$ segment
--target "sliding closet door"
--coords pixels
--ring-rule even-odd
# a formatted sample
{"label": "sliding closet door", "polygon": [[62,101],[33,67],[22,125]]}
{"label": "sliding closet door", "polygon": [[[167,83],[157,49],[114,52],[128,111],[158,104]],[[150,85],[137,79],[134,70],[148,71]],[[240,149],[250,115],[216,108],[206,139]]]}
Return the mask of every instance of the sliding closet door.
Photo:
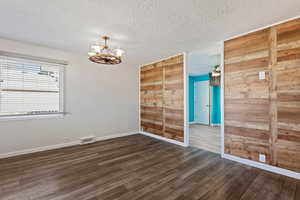
{"label": "sliding closet door", "polygon": [[[225,62],[224,66],[225,78],[225,98],[225,153],[237,156],[244,158],[263,162],[263,160],[259,160],[259,154],[266,154],[266,163],[275,166],[295,171],[300,173],[300,19],[296,19],[288,22],[259,31],[234,39],[225,42]],[[266,75],[265,79],[259,76],[259,72],[264,72]]]}
{"label": "sliding closet door", "polygon": [[144,132],[146,132],[162,136],[164,127],[163,121],[163,68],[161,64],[153,64],[141,67],[140,72],[140,97],[141,127]]}
{"label": "sliding closet door", "polygon": [[[271,164],[271,150],[270,141],[271,137],[270,126],[270,110],[269,77],[269,29],[266,29],[231,40],[225,42],[224,47],[225,52],[224,56],[225,62],[224,68],[225,74],[224,81],[224,91],[225,137],[225,153],[252,160],[259,161],[259,153],[266,154],[266,162]],[[259,72],[266,72],[266,78],[262,80],[259,79]]]}
{"label": "sliding closet door", "polygon": [[184,141],[184,73],[183,54],[163,61],[164,71],[164,136],[168,138],[176,140],[182,142]]}
{"label": "sliding closet door", "polygon": [[145,132],[182,142],[184,141],[184,72],[183,55],[178,56],[167,59],[148,65],[141,67],[140,74],[140,84],[141,122],[141,129]]}
{"label": "sliding closet door", "polygon": [[274,36],[277,41],[274,51],[276,51],[275,58],[277,58],[274,68],[274,79],[276,90],[272,98],[276,100],[277,107],[276,126],[277,131],[275,132],[274,139],[274,146],[276,154],[274,158],[274,164],[280,167],[300,172],[300,18],[275,27],[275,31]]}

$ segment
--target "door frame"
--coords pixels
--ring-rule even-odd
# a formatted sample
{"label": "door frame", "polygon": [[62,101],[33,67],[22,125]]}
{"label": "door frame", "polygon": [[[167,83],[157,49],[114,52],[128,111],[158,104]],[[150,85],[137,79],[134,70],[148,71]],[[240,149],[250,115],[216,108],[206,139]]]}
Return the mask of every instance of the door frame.
{"label": "door frame", "polygon": [[[221,137],[220,141],[221,147],[220,154],[223,158],[224,152],[224,102],[224,82],[223,84],[224,78],[223,70],[224,68],[224,41],[222,41],[217,43],[221,45],[220,46],[219,52],[221,56],[220,61],[221,74],[221,78],[220,83],[221,81],[220,88],[220,110],[221,114],[220,133]],[[188,57],[186,53],[184,54],[185,62],[184,67],[186,71],[185,72],[185,81],[186,85],[184,86],[185,88],[185,105],[185,111],[187,115],[185,113],[186,120],[185,118],[186,125],[185,123],[186,127],[185,133],[188,134],[185,136],[186,142],[185,141],[186,146],[189,146],[189,137],[190,139],[189,128],[190,124],[188,120],[189,118],[189,85],[188,78],[189,78],[187,61]],[[211,92],[211,88],[209,85],[209,94],[210,92],[209,99],[210,106],[209,109],[210,109],[209,114],[210,114],[209,119],[209,125],[210,127],[212,123],[211,115],[212,107],[211,109],[212,104],[211,100],[211,96],[212,90]]]}

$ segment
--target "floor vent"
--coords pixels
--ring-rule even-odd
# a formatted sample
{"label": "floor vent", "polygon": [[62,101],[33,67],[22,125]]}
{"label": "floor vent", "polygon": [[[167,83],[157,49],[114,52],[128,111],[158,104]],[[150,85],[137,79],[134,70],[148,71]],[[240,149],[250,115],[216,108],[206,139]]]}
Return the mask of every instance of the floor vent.
{"label": "floor vent", "polygon": [[84,137],[80,138],[81,145],[82,144],[88,144],[96,142],[95,136],[86,136],[88,137]]}

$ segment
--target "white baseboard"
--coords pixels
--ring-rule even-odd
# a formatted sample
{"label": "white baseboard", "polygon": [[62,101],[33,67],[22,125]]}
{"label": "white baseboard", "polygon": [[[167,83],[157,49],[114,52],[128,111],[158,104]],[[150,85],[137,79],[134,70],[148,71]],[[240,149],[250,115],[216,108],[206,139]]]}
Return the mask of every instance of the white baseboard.
{"label": "white baseboard", "polygon": [[220,124],[211,124],[212,127],[220,127],[222,125]]}
{"label": "white baseboard", "polygon": [[[79,145],[81,145],[80,140],[76,140],[76,141],[52,145],[41,147],[40,147],[29,149],[18,151],[0,154],[0,159],[5,158],[12,157],[16,156],[21,155],[44,151],[57,149],[65,147],[69,147]],[[99,141],[111,139],[121,137],[137,134],[139,133],[137,130],[136,132],[132,132],[126,133],[115,134],[104,136],[96,137],[95,141]]]}
{"label": "white baseboard", "polygon": [[170,139],[160,136],[146,132],[140,131],[140,134],[155,138],[161,140],[171,143],[182,146],[186,147],[189,145],[184,144],[186,143],[181,142],[171,139]]}
{"label": "white baseboard", "polygon": [[197,122],[193,121],[191,122],[188,123],[190,124],[197,124]]}
{"label": "white baseboard", "polygon": [[73,141],[71,142],[58,144],[35,148],[22,150],[21,151],[17,151],[5,153],[0,154],[0,159],[5,158],[17,156],[26,154],[30,154],[32,153],[45,151],[49,150],[58,149],[60,148],[73,146],[81,144],[80,143],[80,141]]}
{"label": "white baseboard", "polygon": [[101,141],[115,138],[128,136],[131,135],[139,134],[139,131],[133,131],[135,132],[122,133],[110,135],[98,137],[94,140],[98,141]]}
{"label": "white baseboard", "polygon": [[288,170],[273,166],[258,162],[246,159],[241,158],[236,156],[233,156],[228,154],[224,154],[222,157],[226,159],[227,159],[241,163],[247,165],[258,168],[268,171],[278,174],[279,174],[293,178],[300,180],[300,173],[295,172],[290,170]]}

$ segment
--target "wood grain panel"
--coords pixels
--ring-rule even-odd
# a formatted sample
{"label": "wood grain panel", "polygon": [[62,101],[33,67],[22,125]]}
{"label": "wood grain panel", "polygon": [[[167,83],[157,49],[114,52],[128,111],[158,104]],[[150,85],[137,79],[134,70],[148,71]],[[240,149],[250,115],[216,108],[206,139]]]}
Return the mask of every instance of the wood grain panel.
{"label": "wood grain panel", "polygon": [[183,55],[180,55],[148,65],[141,67],[141,125],[144,131],[182,142],[184,141],[184,76]]}
{"label": "wood grain panel", "polygon": [[[224,80],[225,132],[225,153],[257,161],[260,152],[266,154],[268,164],[300,172],[300,18],[292,21],[262,30],[234,39],[225,42],[224,47]],[[259,80],[258,73],[262,71],[266,72],[266,80]]]}
{"label": "wood grain panel", "polygon": [[275,69],[275,73],[277,84],[277,88],[276,88],[278,95],[277,99],[278,103],[277,107],[278,123],[278,139],[275,144],[278,157],[277,158],[277,166],[288,169],[300,172],[300,46],[299,48],[300,40],[300,19],[299,19],[276,26],[278,42],[278,46],[281,46],[277,53],[277,57],[278,65]]}
{"label": "wood grain panel", "polygon": [[149,132],[158,135],[163,135],[163,67],[155,64],[145,66],[140,69],[140,95],[141,109],[140,107],[141,113],[141,126],[145,132]]}
{"label": "wood grain panel", "polygon": [[[230,154],[244,158],[258,161],[260,151],[266,154],[267,163],[271,163],[271,151],[269,142],[270,138],[270,121],[269,112],[270,108],[269,91],[269,43],[268,39],[270,30],[267,29],[225,42],[224,51],[225,63],[224,68],[225,74],[225,102],[224,106],[225,116],[225,153]],[[258,80],[258,74],[261,70],[267,72],[265,80]]]}

